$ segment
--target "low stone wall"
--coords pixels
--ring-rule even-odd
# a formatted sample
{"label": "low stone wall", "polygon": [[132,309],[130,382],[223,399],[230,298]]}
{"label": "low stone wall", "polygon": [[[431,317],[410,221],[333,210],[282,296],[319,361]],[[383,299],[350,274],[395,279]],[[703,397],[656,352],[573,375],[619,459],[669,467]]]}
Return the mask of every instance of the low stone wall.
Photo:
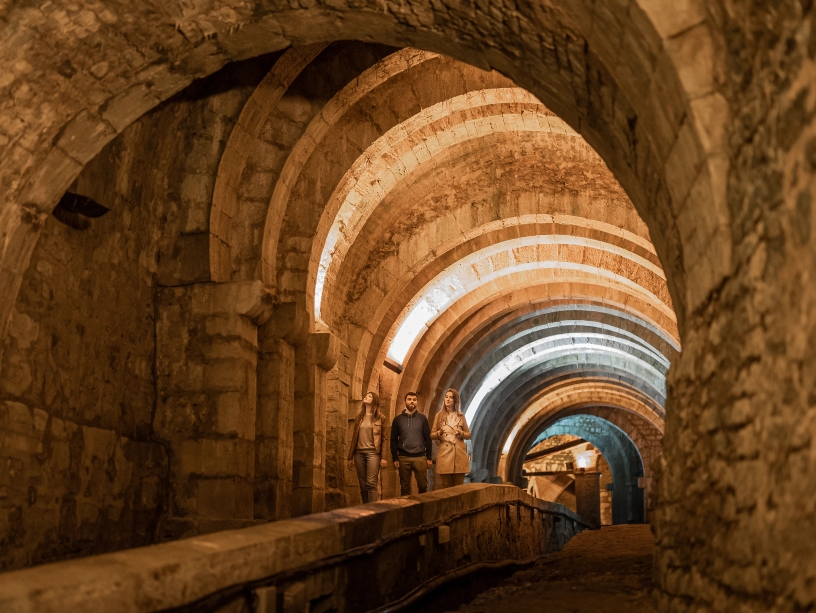
{"label": "low stone wall", "polygon": [[566,541],[586,527],[578,516],[562,506],[531,497],[512,485],[469,484],[447,490],[343,509],[243,529],[220,532],[164,544],[50,564],[0,575],[0,609],[3,613],[89,611],[146,612],[170,610],[199,611],[239,611],[250,602],[250,610],[265,612],[324,612],[353,613],[375,609],[410,596],[433,580],[482,564],[513,560],[529,560],[560,549]]}

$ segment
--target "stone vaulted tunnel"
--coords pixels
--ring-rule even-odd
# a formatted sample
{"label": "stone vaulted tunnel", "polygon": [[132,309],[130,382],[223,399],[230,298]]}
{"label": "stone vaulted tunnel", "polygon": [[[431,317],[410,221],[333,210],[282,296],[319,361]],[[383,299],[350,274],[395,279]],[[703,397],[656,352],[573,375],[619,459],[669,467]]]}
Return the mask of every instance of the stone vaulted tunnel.
{"label": "stone vaulted tunnel", "polygon": [[[816,293],[811,195],[816,175],[816,28],[812,1],[616,0],[438,3],[419,0],[285,4],[262,1],[0,3],[0,589],[0,611],[197,611],[403,611],[465,579],[500,575],[554,553],[585,527],[648,522],[655,534],[652,594],[657,611],[807,611],[816,607],[816,524]],[[363,505],[356,472],[348,464],[355,421],[368,391],[379,396],[385,441],[409,391],[418,393],[420,411],[434,424],[449,387],[458,390],[469,431],[466,484],[442,490],[439,460],[429,472],[433,492],[403,498],[387,444],[375,486],[381,501]]]}

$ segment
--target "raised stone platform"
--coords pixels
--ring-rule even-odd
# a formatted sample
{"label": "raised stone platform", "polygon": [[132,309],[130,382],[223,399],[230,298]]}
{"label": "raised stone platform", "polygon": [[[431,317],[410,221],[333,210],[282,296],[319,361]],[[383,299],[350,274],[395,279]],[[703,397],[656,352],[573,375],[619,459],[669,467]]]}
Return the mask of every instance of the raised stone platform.
{"label": "raised stone platform", "polygon": [[398,601],[406,602],[428,584],[454,572],[460,574],[469,568],[512,560],[531,561],[544,554],[559,550],[571,537],[585,528],[581,518],[562,506],[533,498],[512,485],[469,484],[446,490],[338,510],[236,530],[225,531],[158,545],[46,565],[0,575],[0,612],[15,613],[87,611],[150,612],[182,608],[186,611],[238,611],[250,601],[259,612],[322,611],[352,612],[373,610]]}

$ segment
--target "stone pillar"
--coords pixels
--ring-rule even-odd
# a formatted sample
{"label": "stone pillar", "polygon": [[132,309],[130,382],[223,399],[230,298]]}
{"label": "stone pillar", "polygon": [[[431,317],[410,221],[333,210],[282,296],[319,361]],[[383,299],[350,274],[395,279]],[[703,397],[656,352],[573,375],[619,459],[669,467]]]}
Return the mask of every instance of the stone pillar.
{"label": "stone pillar", "polygon": [[264,338],[262,330],[258,366],[258,400],[256,422],[255,489],[255,519],[274,520],[289,518],[291,510],[292,467],[292,438],[294,403],[294,378],[295,348],[285,341],[274,336]]}
{"label": "stone pillar", "polygon": [[294,445],[293,464],[292,517],[323,511],[325,507],[325,473],[327,381],[327,373],[337,362],[339,351],[339,340],[329,332],[309,334],[304,344],[298,347],[295,352],[296,369],[295,374],[295,407],[293,423],[293,439]]}
{"label": "stone pillar", "polygon": [[258,326],[270,315],[272,298],[260,281],[218,284],[208,283],[161,289],[157,296],[156,351],[158,401],[153,424],[155,436],[167,447],[170,457],[170,497],[163,532],[164,538],[175,538],[254,524],[253,488],[257,389],[256,378],[258,346]]}
{"label": "stone pillar", "polygon": [[258,398],[256,418],[256,434],[254,512],[255,519],[268,521],[289,518],[291,514],[292,473],[293,469],[293,426],[295,395],[295,347],[304,343],[308,335],[308,314],[294,303],[282,303],[275,306],[269,320],[259,329],[258,384]]}
{"label": "stone pillar", "polygon": [[394,416],[403,410],[404,404],[400,398],[394,399],[393,395],[399,389],[395,380],[398,375],[386,369],[381,369],[378,379],[378,384],[382,413],[385,419],[385,425],[383,429],[383,457],[388,460],[386,468],[381,471],[381,499],[387,499],[399,497],[400,489],[398,471],[394,469],[389,450],[389,444],[392,424]]}
{"label": "stone pillar", "polygon": [[601,526],[600,503],[600,489],[599,484],[600,476],[600,472],[584,472],[575,474],[576,511],[593,529],[597,529]]}
{"label": "stone pillar", "polygon": [[325,510],[331,510],[348,506],[348,498],[346,489],[347,479],[346,469],[347,443],[349,432],[347,417],[349,412],[349,389],[351,382],[351,348],[340,342],[338,362],[328,374],[328,396],[326,420],[326,497]]}

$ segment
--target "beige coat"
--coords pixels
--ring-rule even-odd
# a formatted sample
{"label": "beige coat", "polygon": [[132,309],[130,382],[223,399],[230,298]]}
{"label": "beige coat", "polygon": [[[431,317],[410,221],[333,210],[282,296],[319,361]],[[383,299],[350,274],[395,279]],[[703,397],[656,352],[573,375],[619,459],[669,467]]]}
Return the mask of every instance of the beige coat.
{"label": "beige coat", "polygon": [[[463,413],[450,413],[443,408],[436,415],[431,432],[431,439],[439,442],[436,463],[436,474],[464,474],[470,472],[469,460],[465,441],[472,437]],[[456,436],[455,432],[459,432],[460,436]]]}

